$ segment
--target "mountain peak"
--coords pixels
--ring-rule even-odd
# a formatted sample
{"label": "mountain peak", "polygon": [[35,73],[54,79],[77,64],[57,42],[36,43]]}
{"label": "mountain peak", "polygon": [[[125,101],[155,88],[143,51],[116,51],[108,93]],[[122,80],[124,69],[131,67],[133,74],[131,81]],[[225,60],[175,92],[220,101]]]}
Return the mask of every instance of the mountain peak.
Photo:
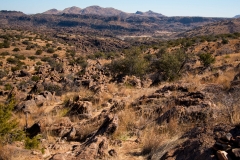
{"label": "mountain peak", "polygon": [[154,12],[151,10],[150,10],[146,12],[137,11],[135,14],[144,16],[155,17],[165,17],[165,16],[159,13]]}
{"label": "mountain peak", "polygon": [[240,18],[240,15],[237,15],[232,18]]}
{"label": "mountain peak", "polygon": [[71,6],[73,7],[66,8],[60,13],[73,14],[80,14],[81,8],[75,6]]}
{"label": "mountain peak", "polygon": [[[43,13],[44,14],[64,14],[62,13],[69,14],[79,14],[83,15],[90,14],[94,15],[109,16],[117,16],[126,17],[130,15],[134,15],[134,14],[130,14],[114,8],[108,7],[109,8],[104,8],[97,5],[92,5],[94,6],[85,7],[87,8],[82,9],[78,7],[74,6],[67,8],[62,11],[55,9],[51,9]],[[135,15],[145,16],[152,17],[165,17],[165,16],[159,13],[154,12],[151,10],[150,10],[146,12],[137,11],[135,14]]]}
{"label": "mountain peak", "polygon": [[60,11],[54,8],[55,9],[51,9],[47,11],[43,12],[43,14],[59,14]]}

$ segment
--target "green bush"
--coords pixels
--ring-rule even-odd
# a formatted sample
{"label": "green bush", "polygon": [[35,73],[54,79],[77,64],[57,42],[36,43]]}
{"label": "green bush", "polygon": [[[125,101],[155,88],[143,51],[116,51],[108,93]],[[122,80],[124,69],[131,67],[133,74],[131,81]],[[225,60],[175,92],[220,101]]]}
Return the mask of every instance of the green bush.
{"label": "green bush", "polygon": [[139,51],[134,51],[131,53],[127,53],[124,58],[112,61],[112,62],[109,66],[112,72],[118,74],[131,75],[140,76],[140,77],[144,75],[145,74],[148,67],[148,62],[144,59],[143,55],[141,55]]}
{"label": "green bush", "polygon": [[35,64],[39,66],[40,65],[41,65],[43,64],[39,61]]}
{"label": "green bush", "polygon": [[79,57],[76,59],[75,58],[75,63],[79,65],[84,69],[86,68],[88,64],[85,58],[81,56]]}
{"label": "green bush", "polygon": [[7,76],[7,72],[4,70],[0,70],[0,79],[4,78],[3,77]]}
{"label": "green bush", "polygon": [[20,60],[25,60],[27,58],[23,55],[17,54],[12,55],[17,59]]}
{"label": "green bush", "polygon": [[0,104],[0,142],[1,144],[5,144],[10,143],[14,141],[23,139],[23,132],[19,130],[18,130],[17,126],[18,124],[16,120],[12,118],[12,111],[15,105],[14,101],[12,100],[11,99],[9,103],[4,105],[2,104]]}
{"label": "green bush", "polygon": [[51,58],[49,57],[43,57],[42,56],[41,61],[46,62],[50,61]]}
{"label": "green bush", "polygon": [[11,84],[5,84],[4,86],[4,90],[11,90],[13,88]]}
{"label": "green bush", "polygon": [[206,67],[210,66],[211,64],[215,62],[215,58],[209,53],[203,53],[199,55],[200,60],[201,64],[202,64]]}
{"label": "green bush", "polygon": [[62,88],[60,86],[53,84],[49,84],[51,83],[47,84],[44,84],[44,90],[46,90],[53,93],[54,92],[55,92],[57,96],[61,96],[63,92]]}
{"label": "green bush", "polygon": [[56,58],[60,56],[57,54],[53,54],[53,58]]}
{"label": "green bush", "polygon": [[47,53],[54,53],[56,51],[52,48],[48,48],[47,51]]}
{"label": "green bush", "polygon": [[157,71],[163,74],[165,80],[167,80],[171,81],[179,77],[180,76],[180,72],[182,68],[186,62],[186,61],[188,57],[184,52],[179,50],[179,51],[172,53],[164,53],[160,58],[155,64]]}
{"label": "green bush", "polygon": [[34,56],[29,56],[28,58],[31,60],[35,60],[37,58]]}
{"label": "green bush", "polygon": [[224,38],[222,40],[222,44],[228,44],[229,42],[230,41]]}
{"label": "green bush", "polygon": [[32,44],[27,40],[26,40],[21,43],[27,45],[28,45]]}
{"label": "green bush", "polygon": [[40,79],[40,77],[35,75],[33,76],[32,76],[31,80],[36,82],[37,81],[41,80]]}
{"label": "green bush", "polygon": [[2,52],[0,55],[3,56],[11,55],[10,54],[10,53],[6,51],[7,52]]}
{"label": "green bush", "polygon": [[26,50],[31,50],[32,47],[29,45],[26,47]]}
{"label": "green bush", "polygon": [[11,64],[17,64],[19,60],[18,59],[9,57],[8,59],[7,57],[7,62]]}
{"label": "green bush", "polygon": [[11,70],[12,72],[22,69],[22,66],[18,65],[17,65],[13,67],[11,67]]}
{"label": "green bush", "polygon": [[25,148],[28,149],[39,149],[40,141],[38,140],[38,136],[35,136],[35,137],[31,139],[32,138],[26,137],[25,142]]}
{"label": "green bush", "polygon": [[8,40],[4,40],[3,47],[6,48],[10,48],[10,42]]}
{"label": "green bush", "polygon": [[20,49],[18,48],[14,48],[13,51],[16,52],[20,51]]}
{"label": "green bush", "polygon": [[37,50],[35,54],[37,55],[41,55],[43,51],[41,50]]}

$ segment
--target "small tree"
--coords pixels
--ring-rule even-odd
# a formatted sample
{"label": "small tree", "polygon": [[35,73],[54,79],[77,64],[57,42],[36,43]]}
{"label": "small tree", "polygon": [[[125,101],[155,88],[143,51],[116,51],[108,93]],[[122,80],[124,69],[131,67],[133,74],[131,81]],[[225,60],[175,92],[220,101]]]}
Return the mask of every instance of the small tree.
{"label": "small tree", "polygon": [[144,59],[143,55],[140,54],[140,52],[134,51],[131,53],[127,53],[124,58],[113,61],[112,62],[110,65],[110,69],[113,70],[111,71],[117,74],[131,75],[140,76],[140,77],[144,75],[145,74],[148,67],[148,62]]}
{"label": "small tree", "polygon": [[54,53],[56,51],[52,48],[48,48],[47,51],[47,53]]}
{"label": "small tree", "polygon": [[180,50],[179,51],[172,53],[164,53],[156,63],[156,68],[158,71],[159,72],[163,73],[164,78],[165,80],[169,80],[171,81],[179,77],[180,76],[180,72],[186,62],[188,57],[187,54]]}
{"label": "small tree", "polygon": [[211,64],[215,62],[215,57],[214,57],[209,53],[203,53],[199,55],[200,60],[201,64],[202,64],[206,67],[210,66]]}
{"label": "small tree", "polygon": [[13,51],[16,52],[20,51],[20,49],[18,48],[14,48]]}
{"label": "small tree", "polygon": [[37,50],[35,54],[37,55],[41,55],[43,51],[41,50]]}
{"label": "small tree", "polygon": [[8,104],[4,105],[0,104],[0,141],[2,144],[11,143],[12,141],[19,140],[23,138],[23,132],[17,129],[17,124],[18,124],[15,119],[12,119],[12,111],[14,107],[14,102],[12,99]]}

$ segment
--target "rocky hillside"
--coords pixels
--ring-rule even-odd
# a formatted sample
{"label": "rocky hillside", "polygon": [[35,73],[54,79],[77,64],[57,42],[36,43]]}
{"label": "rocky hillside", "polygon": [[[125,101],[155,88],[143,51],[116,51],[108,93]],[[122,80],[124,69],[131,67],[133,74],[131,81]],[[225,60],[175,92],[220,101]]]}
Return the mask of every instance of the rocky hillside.
{"label": "rocky hillside", "polygon": [[[89,7],[80,11],[87,13],[83,15],[79,14],[70,14],[54,15],[44,14],[26,15],[19,12],[8,12],[4,11],[0,12],[0,25],[5,28],[20,29],[25,29],[44,33],[48,33],[48,35],[59,34],[74,33],[80,35],[85,35],[107,37],[153,37],[165,39],[174,38],[176,34],[201,26],[215,22],[218,22],[224,20],[223,18],[215,18],[193,17],[162,17],[155,13],[151,12],[143,13],[144,16],[121,16],[122,12],[110,8],[106,10],[96,6],[94,7]],[[113,16],[107,16],[92,14],[97,12]],[[59,11],[53,10],[51,12],[57,12]]]}
{"label": "rocky hillside", "polygon": [[211,35],[222,34],[231,33],[240,32],[240,19],[229,19],[231,20],[227,20],[214,23],[210,24],[200,27],[196,28],[193,30],[188,31],[184,33],[179,34],[178,36],[187,37],[191,37],[203,35]]}
{"label": "rocky hillside", "polygon": [[233,17],[235,18],[239,18],[240,16],[240,15],[236,15],[236,16]]}
{"label": "rocky hillside", "polygon": [[92,15],[107,16],[117,16],[126,17],[128,14],[122,11],[112,8],[103,8],[99,6],[90,6],[83,9],[73,6],[74,7],[70,7],[63,10],[62,11],[54,9],[51,9],[45,12],[42,13],[45,14],[72,14],[89,15],[89,14]]}
{"label": "rocky hillside", "polygon": [[134,14],[139,15],[151,17],[167,17],[162,14],[154,12],[150,10],[146,12],[144,12],[138,11]]}
{"label": "rocky hillside", "polygon": [[[79,159],[134,159],[138,160],[147,159],[182,159],[186,160],[199,159],[220,159],[239,159],[239,142],[240,130],[239,107],[240,85],[239,81],[240,73],[240,33],[202,36],[164,41],[159,41],[155,43],[134,46],[129,43],[127,48],[123,48],[117,41],[113,40],[121,50],[109,52],[108,51],[85,54],[76,50],[77,45],[83,42],[79,41],[70,45],[56,39],[48,38],[44,35],[30,31],[9,29],[0,29],[0,83],[0,132],[0,159],[47,159],[51,160],[64,159],[74,160]],[[73,38],[78,35],[73,33],[68,38]],[[98,46],[97,42],[92,47]]]}
{"label": "rocky hillside", "polygon": [[74,7],[70,7],[63,10],[51,9],[47,11],[43,12],[43,14],[63,14],[73,14],[90,15],[88,14],[95,15],[105,16],[109,17],[114,16],[119,16],[123,18],[129,17],[132,16],[137,16],[142,15],[140,16],[157,17],[165,17],[165,16],[159,13],[154,12],[150,10],[146,12],[137,11],[134,15],[134,13],[128,13],[112,8],[105,8],[98,6],[90,6],[83,9],[82,9],[78,7],[72,6]]}

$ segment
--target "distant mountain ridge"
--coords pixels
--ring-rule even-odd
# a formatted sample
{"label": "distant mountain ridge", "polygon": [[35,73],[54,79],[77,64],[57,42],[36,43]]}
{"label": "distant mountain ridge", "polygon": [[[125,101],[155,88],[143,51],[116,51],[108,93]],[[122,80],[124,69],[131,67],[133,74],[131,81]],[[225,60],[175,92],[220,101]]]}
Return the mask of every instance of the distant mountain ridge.
{"label": "distant mountain ridge", "polygon": [[43,14],[78,14],[83,15],[90,14],[104,16],[119,16],[124,17],[137,15],[136,16],[158,17],[167,17],[162,14],[154,12],[150,10],[146,12],[137,11],[136,13],[127,13],[117,9],[113,8],[105,8],[98,6],[90,6],[83,9],[79,8],[80,7],[72,6],[74,7],[70,7],[63,10],[51,9],[47,11],[43,12]]}
{"label": "distant mountain ridge", "polygon": [[240,18],[240,15],[236,15],[236,16],[233,17],[235,18]]}
{"label": "distant mountain ridge", "polygon": [[165,15],[151,11],[150,9],[149,11],[145,12],[138,11],[134,14],[139,15],[151,17],[167,17]]}

